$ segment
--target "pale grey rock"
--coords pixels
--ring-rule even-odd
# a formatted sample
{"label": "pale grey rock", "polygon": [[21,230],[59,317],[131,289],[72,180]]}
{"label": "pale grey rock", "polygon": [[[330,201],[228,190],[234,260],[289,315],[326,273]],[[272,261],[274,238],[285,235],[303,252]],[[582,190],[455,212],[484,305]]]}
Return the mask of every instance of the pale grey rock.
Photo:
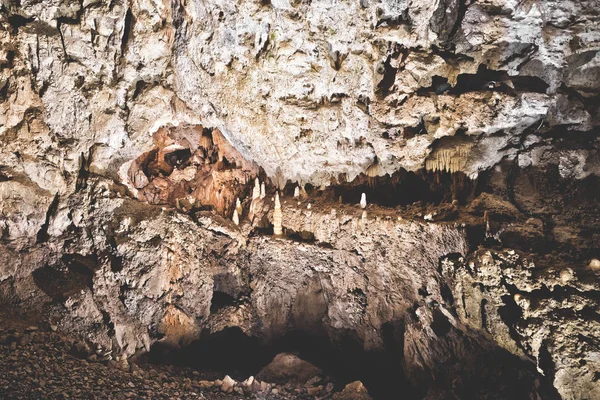
{"label": "pale grey rock", "polygon": [[[598,117],[600,25],[596,1],[332,1],[178,1],[84,1],[80,3],[57,1],[3,2],[0,13],[0,294],[25,310],[46,314],[56,326],[125,356],[150,347],[160,336],[171,345],[197,339],[204,328],[212,332],[239,326],[247,335],[274,338],[296,327],[322,328],[334,343],[342,330],[352,332],[370,351],[383,349],[382,325],[407,321],[406,349],[417,361],[405,367],[411,377],[434,376],[441,359],[489,348],[472,335],[464,347],[458,332],[466,328],[488,332],[496,344],[515,355],[533,358],[565,399],[597,394],[597,355],[578,334],[597,342],[600,333],[588,313],[596,309],[596,283],[582,280],[580,270],[572,267],[572,278],[547,270],[539,280],[518,260],[478,256],[475,269],[462,262],[438,266],[447,253],[469,253],[467,231],[458,223],[427,223],[336,205],[335,213],[310,199],[296,206],[282,204],[282,231],[308,232],[317,243],[300,243],[249,234],[274,220],[270,196],[253,196],[250,222],[238,210],[239,228],[226,216],[200,212],[192,216],[134,200],[151,179],[142,170],[130,177],[130,166],[156,146],[152,137],[164,127],[196,126],[218,128],[233,148],[265,171],[269,184],[283,188],[288,180],[317,187],[350,181],[363,173],[371,177],[398,172],[428,170],[463,172],[472,179],[484,172],[506,174],[501,162],[514,160],[523,172],[553,167],[566,183],[599,175],[598,142],[562,142],[583,133],[593,137],[600,124]],[[559,243],[575,249],[595,234],[592,228],[542,218],[561,210],[546,193],[530,199],[522,193],[535,185],[520,174],[514,203],[533,218],[525,233],[538,238],[550,230]],[[212,315],[209,306],[216,290],[245,301],[246,308],[228,307]],[[508,322],[498,311],[514,294],[521,296],[514,306],[523,310],[518,323]],[[445,280],[451,280],[456,301],[457,318],[443,298]],[[534,298],[549,287],[566,288],[564,297]],[[519,225],[498,229],[498,239],[524,234]],[[442,320],[450,333],[440,338],[431,326]],[[190,175],[179,170],[177,182],[187,182]]]}

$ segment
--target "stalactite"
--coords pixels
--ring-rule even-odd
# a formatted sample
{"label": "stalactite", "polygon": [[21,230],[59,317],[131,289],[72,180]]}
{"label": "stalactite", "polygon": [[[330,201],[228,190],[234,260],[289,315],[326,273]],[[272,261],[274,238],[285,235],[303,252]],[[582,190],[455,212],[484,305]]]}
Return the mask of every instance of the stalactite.
{"label": "stalactite", "polygon": [[279,193],[277,191],[275,198],[275,202],[273,216],[273,222],[274,226],[273,231],[275,236],[280,236],[283,234],[282,227],[282,213],[280,201],[279,197]]}
{"label": "stalactite", "polygon": [[211,137],[209,135],[203,134],[200,140],[200,147],[204,148],[204,149],[208,150],[213,146],[213,142]]}
{"label": "stalactite", "polygon": [[368,177],[377,177],[383,175],[384,172],[376,159],[366,170],[365,173]]}
{"label": "stalactite", "polygon": [[470,144],[461,144],[463,145],[458,145],[452,148],[440,148],[433,151],[428,158],[425,164],[427,170],[434,171],[444,171],[452,173],[462,171],[467,161],[472,145]]}
{"label": "stalactite", "polygon": [[265,183],[263,182],[260,187],[260,197],[261,199],[265,198],[266,194],[266,192]]}

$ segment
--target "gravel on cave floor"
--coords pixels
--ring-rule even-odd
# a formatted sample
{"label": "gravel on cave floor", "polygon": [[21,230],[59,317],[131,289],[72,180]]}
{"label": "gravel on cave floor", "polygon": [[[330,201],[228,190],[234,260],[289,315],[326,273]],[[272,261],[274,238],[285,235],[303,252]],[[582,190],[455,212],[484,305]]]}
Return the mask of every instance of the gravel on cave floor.
{"label": "gravel on cave floor", "polygon": [[[268,389],[261,391],[244,388],[244,393],[223,393],[219,387],[206,388],[206,378],[194,369],[164,365],[143,365],[132,368],[133,373],[114,367],[114,363],[91,362],[72,355],[72,350],[77,343],[75,339],[58,333],[49,328],[45,329],[26,325],[18,321],[9,321],[0,314],[0,399],[210,399],[314,399],[316,396],[309,396],[305,388],[298,388],[269,385]],[[326,394],[322,398],[331,397]]]}

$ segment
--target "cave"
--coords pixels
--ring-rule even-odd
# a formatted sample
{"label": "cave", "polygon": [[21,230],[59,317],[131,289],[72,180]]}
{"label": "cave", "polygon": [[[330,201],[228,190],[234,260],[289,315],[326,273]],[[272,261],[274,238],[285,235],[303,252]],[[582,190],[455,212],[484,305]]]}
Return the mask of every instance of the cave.
{"label": "cave", "polygon": [[600,399],[600,67],[600,24],[596,2],[530,0],[506,4],[468,0],[414,1],[207,0],[62,2],[9,0],[0,5],[0,399],[237,399],[301,400]]}
{"label": "cave", "polygon": [[[252,376],[263,377],[268,366],[278,354],[292,354],[311,364],[319,371],[315,378],[321,384],[331,384],[334,390],[341,390],[349,383],[357,380],[363,382],[373,399],[393,399],[392,393],[402,392],[404,399],[421,399],[427,391],[424,383],[412,383],[405,375],[403,368],[403,349],[402,338],[395,337],[397,331],[402,333],[403,325],[401,321],[382,327],[386,350],[373,352],[365,351],[357,338],[350,334],[344,334],[333,342],[325,336],[308,333],[302,330],[294,330],[267,342],[258,338],[249,336],[237,328],[227,328],[216,333],[203,332],[200,338],[179,349],[158,343],[138,361],[152,365],[168,364],[200,371],[207,376],[217,378],[227,375],[241,382]],[[500,349],[480,348],[476,358],[481,365],[481,371],[467,381],[461,383],[455,388],[466,399],[475,399],[493,387],[498,398],[527,399],[527,394],[536,384],[535,379],[536,374],[532,367]],[[432,324],[432,328],[440,338],[450,332],[452,327],[444,316],[438,315]],[[435,378],[441,380],[456,380],[450,371],[439,371],[444,374]],[[546,386],[540,390],[549,398],[557,398],[555,391]]]}

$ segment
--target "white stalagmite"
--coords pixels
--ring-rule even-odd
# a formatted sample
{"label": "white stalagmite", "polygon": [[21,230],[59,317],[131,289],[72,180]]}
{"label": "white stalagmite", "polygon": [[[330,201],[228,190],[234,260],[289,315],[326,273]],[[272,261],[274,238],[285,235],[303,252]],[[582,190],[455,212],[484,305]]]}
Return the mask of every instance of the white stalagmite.
{"label": "white stalagmite", "polygon": [[235,209],[233,213],[232,221],[237,225],[240,223],[237,209]]}
{"label": "white stalagmite", "polygon": [[300,190],[299,186],[296,186],[295,190],[294,191],[294,198],[298,198],[300,194]]}
{"label": "white stalagmite", "polygon": [[260,197],[261,199],[265,197],[266,196],[265,183],[263,182],[260,187]]}
{"label": "white stalagmite", "polygon": [[240,200],[238,197],[236,200],[236,206],[235,208],[238,214],[238,216],[242,216],[242,211],[243,211]]}
{"label": "white stalagmite", "polygon": [[255,181],[255,185],[253,189],[252,200],[254,200],[260,197],[260,182],[258,178],[256,178]]}
{"label": "white stalagmite", "polygon": [[365,209],[367,205],[366,194],[364,193],[362,193],[360,203],[361,208],[364,209]]}
{"label": "white stalagmite", "polygon": [[279,197],[279,193],[277,191],[275,198],[275,202],[273,215],[274,233],[275,236],[281,236],[283,232],[282,229],[282,213],[280,201]]}
{"label": "white stalagmite", "polygon": [[256,178],[255,181],[255,185],[253,189],[252,196],[252,200],[250,205],[249,214],[249,215],[251,219],[253,215],[255,210],[256,205],[255,201],[260,197],[260,182],[258,178]]}

